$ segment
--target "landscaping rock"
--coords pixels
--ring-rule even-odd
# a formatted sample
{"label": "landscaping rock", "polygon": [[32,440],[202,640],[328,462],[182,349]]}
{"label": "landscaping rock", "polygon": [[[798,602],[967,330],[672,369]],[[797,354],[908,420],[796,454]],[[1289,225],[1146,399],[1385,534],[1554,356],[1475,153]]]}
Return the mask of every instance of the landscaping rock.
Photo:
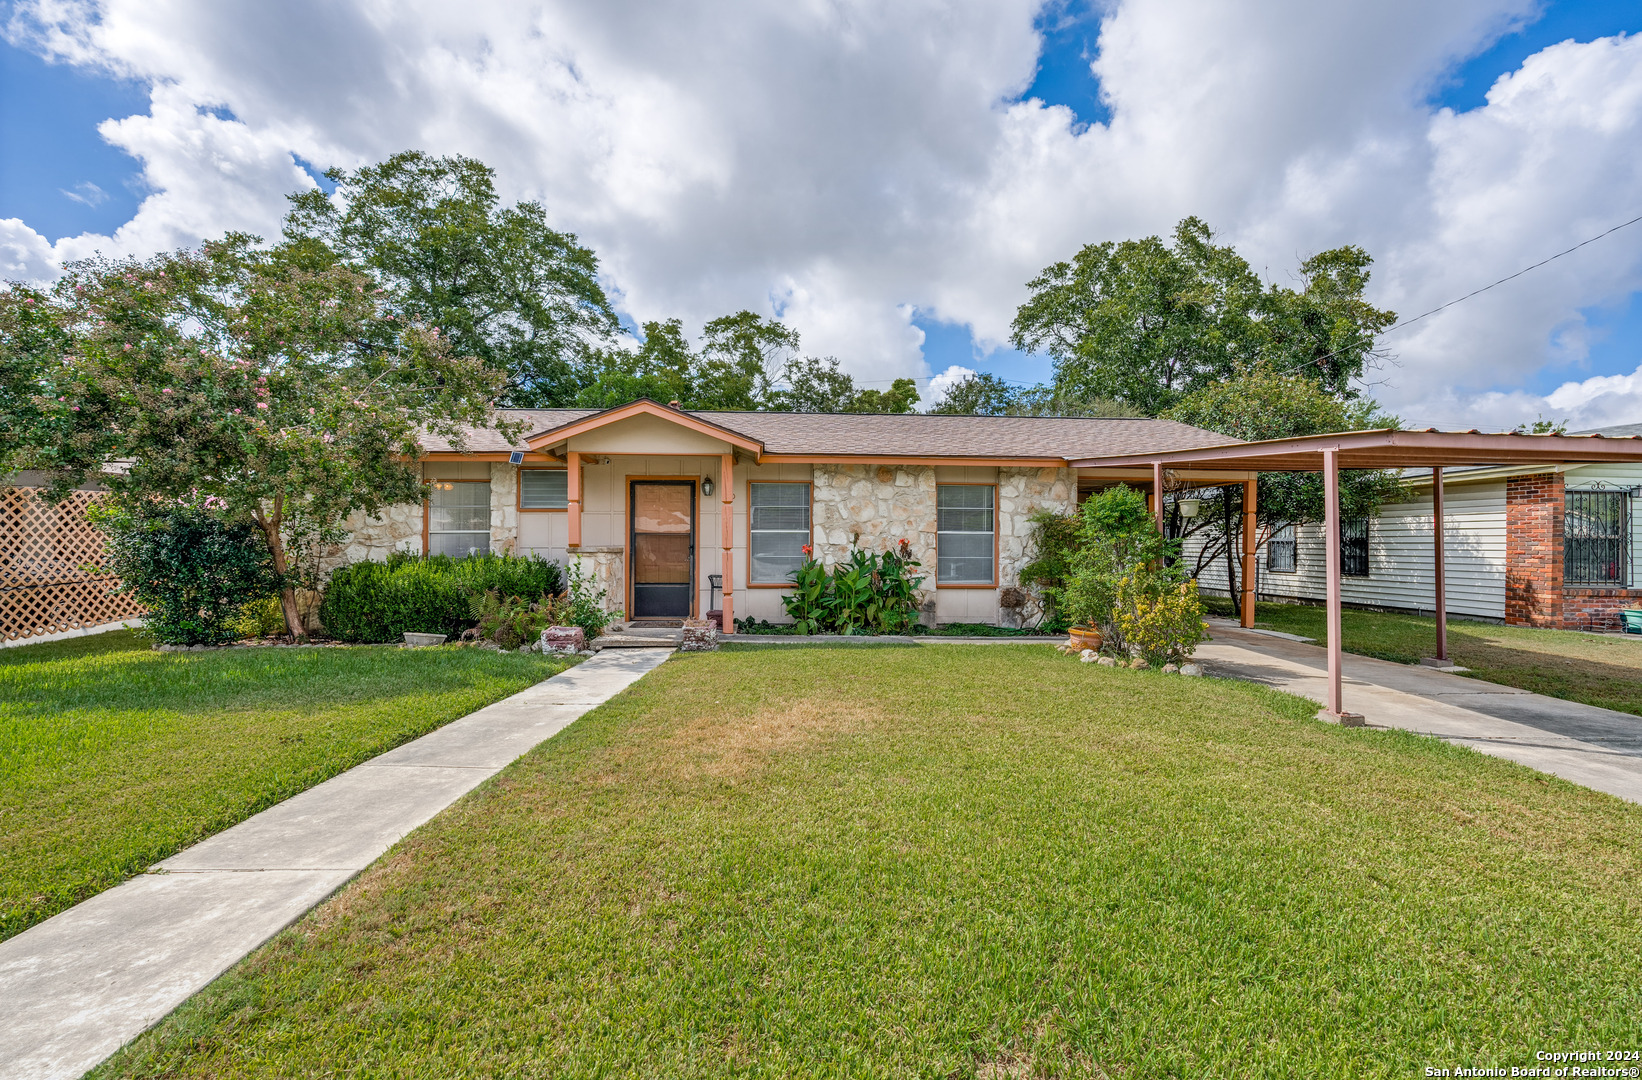
{"label": "landscaping rock", "polygon": [[1202,666],[1196,663],[1187,663],[1180,666],[1180,673],[1185,676],[1196,677],[1201,677],[1204,673]]}
{"label": "landscaping rock", "polygon": [[683,629],[680,651],[713,651],[718,647],[718,629],[707,620],[692,620],[686,622]]}
{"label": "landscaping rock", "polygon": [[1161,670],[1165,673],[1178,673],[1179,669],[1179,666],[1173,663],[1166,663]]}
{"label": "landscaping rock", "polygon": [[1099,654],[1092,649],[1085,649],[1079,654],[1081,662],[1086,663],[1095,663],[1100,659]]}
{"label": "landscaping rock", "polygon": [[447,640],[448,635],[427,633],[409,632],[404,632],[403,638],[406,645],[417,648],[441,645]]}
{"label": "landscaping rock", "polygon": [[1110,667],[1115,667],[1119,666],[1119,662],[1114,658],[1107,656],[1100,656],[1095,662],[1101,666]]}
{"label": "landscaping rock", "polygon": [[581,653],[586,647],[586,635],[580,626],[556,626],[543,629],[540,640],[540,651],[545,654],[567,655]]}
{"label": "landscaping rock", "polygon": [[1150,668],[1149,664],[1145,659],[1135,658],[1128,666],[1134,670],[1145,670]]}

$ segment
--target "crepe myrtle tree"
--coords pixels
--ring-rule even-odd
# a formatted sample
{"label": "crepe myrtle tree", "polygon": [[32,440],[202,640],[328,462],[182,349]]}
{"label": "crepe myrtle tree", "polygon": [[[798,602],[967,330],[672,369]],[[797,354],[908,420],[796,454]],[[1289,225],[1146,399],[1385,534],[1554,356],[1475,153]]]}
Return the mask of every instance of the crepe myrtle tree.
{"label": "crepe myrtle tree", "polygon": [[42,333],[31,336],[35,415],[28,438],[27,464],[52,471],[57,497],[94,475],[124,501],[215,497],[233,514],[256,522],[281,581],[281,600],[288,631],[298,641],[306,637],[296,605],[292,547],[337,532],[346,516],[422,499],[418,435],[431,432],[461,446],[465,427],[495,426],[511,437],[518,432],[498,421],[492,403],[507,383],[505,373],[457,350],[436,325],[401,325],[369,274],[328,260],[310,259],[297,246],[262,247],[256,237],[235,234],[193,250],[165,254],[145,261],[93,259],[71,264],[49,293],[14,285],[0,302],[49,313],[57,345],[41,354]]}

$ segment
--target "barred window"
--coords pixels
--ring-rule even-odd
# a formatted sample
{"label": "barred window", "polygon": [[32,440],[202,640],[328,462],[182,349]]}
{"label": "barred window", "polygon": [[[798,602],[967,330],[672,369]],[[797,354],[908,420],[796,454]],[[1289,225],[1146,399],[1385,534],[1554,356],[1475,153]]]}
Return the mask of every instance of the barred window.
{"label": "barred window", "polygon": [[1341,573],[1346,576],[1369,577],[1369,519],[1356,519],[1341,521],[1340,544]]}
{"label": "barred window", "polygon": [[1630,576],[1630,494],[1624,490],[1567,490],[1565,494],[1564,536],[1565,540],[1564,583],[1622,588],[1628,587]]}
{"label": "barred window", "polygon": [[490,539],[490,484],[486,482],[452,481],[435,481],[430,483],[427,513],[429,554],[443,554],[459,558],[474,554],[488,554]]}
{"label": "barred window", "polygon": [[1295,527],[1291,524],[1284,524],[1274,530],[1267,544],[1267,571],[1290,573],[1297,571],[1297,545]]}
{"label": "barred window", "polygon": [[563,469],[526,469],[520,471],[520,507],[525,510],[568,509],[568,471]]}
{"label": "barred window", "polygon": [[803,548],[810,543],[810,485],[806,483],[756,483],[749,484],[749,582],[757,584],[788,584],[805,560]]}
{"label": "barred window", "polygon": [[994,584],[995,528],[994,505],[994,487],[990,485],[937,485],[937,584]]}

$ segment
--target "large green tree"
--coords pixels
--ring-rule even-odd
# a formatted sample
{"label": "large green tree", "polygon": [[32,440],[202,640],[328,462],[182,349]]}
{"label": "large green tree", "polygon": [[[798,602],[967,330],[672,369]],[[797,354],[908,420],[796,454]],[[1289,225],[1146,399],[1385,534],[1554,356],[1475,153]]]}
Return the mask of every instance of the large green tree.
{"label": "large green tree", "polygon": [[1158,237],[1085,245],[1071,261],[1053,264],[1027,284],[1032,292],[1013,320],[1011,342],[1019,349],[1049,353],[1055,364],[1054,395],[1066,400],[1112,398],[1145,415],[1158,415],[1185,396],[1265,362],[1315,378],[1336,395],[1350,396],[1350,383],[1375,355],[1374,337],[1394,320],[1394,313],[1373,308],[1362,297],[1371,260],[1360,248],[1342,247],[1314,255],[1300,266],[1301,287],[1265,286],[1231,246],[1217,245],[1206,223],[1191,216],[1180,222],[1168,243]]}
{"label": "large green tree", "polygon": [[457,354],[474,356],[507,374],[506,403],[519,407],[572,405],[580,388],[577,372],[588,350],[612,341],[618,324],[598,278],[598,258],[571,234],[551,228],[541,203],[527,201],[504,207],[497,196],[491,167],[464,156],[437,157],[409,150],[353,172],[333,168],[325,175],[337,185],[334,196],[315,189],[290,196],[291,208],[284,223],[285,238],[320,259],[330,252],[351,266],[367,270],[380,280],[389,303],[403,321],[419,321],[448,335]]}
{"label": "large green tree", "polygon": [[26,359],[7,379],[30,384],[16,463],[53,472],[58,496],[93,475],[133,507],[157,500],[212,500],[230,516],[256,522],[283,583],[282,602],[289,632],[305,636],[294,595],[293,549],[334,534],[347,515],[422,498],[418,436],[427,431],[461,443],[466,427],[491,425],[505,375],[482,359],[461,353],[447,334],[429,325],[408,324],[385,304],[370,274],[320,257],[303,244],[263,248],[256,237],[234,236],[144,261],[95,259],[71,264],[49,293],[15,283],[0,296],[0,357]]}
{"label": "large green tree", "polygon": [[950,388],[939,403],[929,411],[937,414],[1099,417],[1122,417],[1135,415],[1135,410],[1111,399],[1066,397],[1059,394],[1053,385],[1041,383],[1028,386],[1013,385],[993,374],[982,373],[969,376]]}
{"label": "large green tree", "polygon": [[857,387],[852,376],[842,371],[836,358],[806,357],[789,362],[782,372],[785,387],[772,393],[767,407],[776,411],[848,413],[909,413],[919,399],[914,380],[909,378],[894,379],[887,391]]}
{"label": "large green tree", "polygon": [[577,370],[580,384],[574,403],[580,407],[610,408],[644,396],[663,402],[677,400],[686,409],[747,410],[766,408],[776,398],[775,381],[798,349],[799,333],[776,320],[745,311],[707,322],[699,349],[692,349],[679,319],[646,322],[638,349],[610,348],[593,350]]}

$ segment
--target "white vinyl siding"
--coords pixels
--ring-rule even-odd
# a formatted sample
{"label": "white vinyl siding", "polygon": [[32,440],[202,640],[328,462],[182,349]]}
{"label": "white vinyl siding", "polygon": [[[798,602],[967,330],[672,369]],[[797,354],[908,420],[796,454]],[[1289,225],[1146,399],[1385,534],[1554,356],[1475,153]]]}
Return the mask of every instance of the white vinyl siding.
{"label": "white vinyl siding", "polygon": [[766,483],[754,482],[749,485],[749,556],[750,582],[758,584],[788,584],[806,559],[803,549],[810,541],[810,485],[803,483]]}
{"label": "white vinyl siding", "polygon": [[428,540],[429,554],[443,554],[458,558],[473,554],[488,554],[490,546],[490,484],[486,482],[454,481],[435,481],[429,484],[428,521]]}
{"label": "white vinyl siding", "polygon": [[525,510],[568,509],[568,470],[526,469],[520,471],[520,508]]}
{"label": "white vinyl siding", "polygon": [[938,584],[994,584],[995,533],[994,488],[990,485],[937,485]]}
{"label": "white vinyl siding", "polygon": [[[1451,614],[1498,619],[1504,618],[1506,551],[1504,479],[1457,485],[1451,479],[1446,488],[1447,607]],[[1434,607],[1434,575],[1430,497],[1428,493],[1413,503],[1386,505],[1372,521],[1369,534],[1369,576],[1342,578],[1341,595],[1345,603],[1430,612]],[[1320,523],[1296,527],[1296,570],[1291,573],[1273,572],[1258,558],[1258,592],[1261,598],[1321,601],[1325,598],[1326,570],[1323,528]],[[1226,580],[1223,554],[1202,572],[1198,582],[1207,592],[1225,594]],[[1194,567],[1201,544],[1191,537],[1185,542],[1186,569]]]}

